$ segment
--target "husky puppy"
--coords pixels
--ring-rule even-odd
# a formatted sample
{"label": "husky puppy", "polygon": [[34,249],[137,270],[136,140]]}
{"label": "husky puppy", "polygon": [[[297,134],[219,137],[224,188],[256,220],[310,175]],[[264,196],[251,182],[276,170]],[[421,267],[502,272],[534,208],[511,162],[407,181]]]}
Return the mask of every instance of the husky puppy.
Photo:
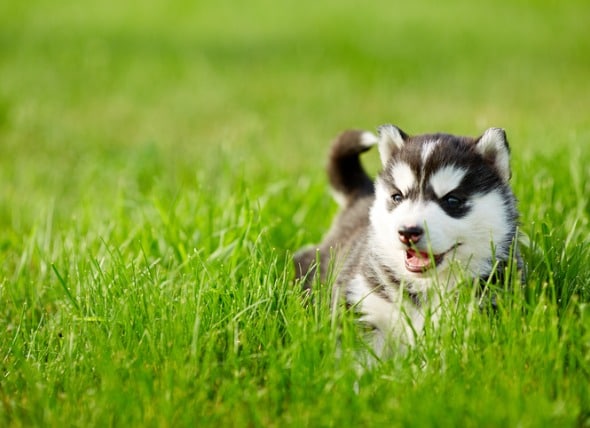
{"label": "husky puppy", "polygon": [[[366,131],[346,131],[333,142],[327,169],[331,186],[342,209],[321,244],[301,249],[294,257],[296,274],[305,289],[309,289],[318,275],[320,281],[326,281],[331,260],[334,266],[335,282],[332,295],[333,305],[343,298],[348,307],[357,312],[361,321],[370,327],[372,347],[378,357],[413,344],[416,333],[422,330],[427,309],[436,321],[436,305],[465,278],[491,280],[513,263],[521,267],[520,255],[513,247],[517,231],[518,215],[515,198],[509,185],[511,175],[509,147],[504,130],[497,128],[488,129],[478,139],[439,133],[411,136],[391,124],[378,128],[378,136]],[[382,169],[374,182],[366,175],[358,156],[374,145],[378,146]]]}

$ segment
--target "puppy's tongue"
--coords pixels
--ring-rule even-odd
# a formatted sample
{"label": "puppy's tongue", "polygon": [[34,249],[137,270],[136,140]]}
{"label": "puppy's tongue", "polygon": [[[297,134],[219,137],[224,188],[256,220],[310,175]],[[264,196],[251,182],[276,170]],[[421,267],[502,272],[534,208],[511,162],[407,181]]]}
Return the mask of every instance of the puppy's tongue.
{"label": "puppy's tongue", "polygon": [[407,269],[412,272],[423,272],[429,268],[431,263],[428,253],[424,252],[419,252],[409,248],[406,252],[406,257],[405,264]]}

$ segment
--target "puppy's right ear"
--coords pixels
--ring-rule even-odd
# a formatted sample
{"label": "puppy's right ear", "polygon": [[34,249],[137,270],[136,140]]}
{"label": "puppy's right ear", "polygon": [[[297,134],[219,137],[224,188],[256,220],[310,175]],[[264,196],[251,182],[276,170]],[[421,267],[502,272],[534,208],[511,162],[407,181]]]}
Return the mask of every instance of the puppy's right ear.
{"label": "puppy's right ear", "polygon": [[378,130],[379,141],[378,146],[380,156],[382,164],[384,168],[394,152],[401,149],[405,144],[409,137],[405,132],[393,125],[387,124],[379,127]]}
{"label": "puppy's right ear", "polygon": [[511,176],[510,163],[510,152],[507,138],[504,129],[498,128],[489,128],[476,142],[476,150],[487,160],[493,163],[501,177],[505,182],[509,181]]}

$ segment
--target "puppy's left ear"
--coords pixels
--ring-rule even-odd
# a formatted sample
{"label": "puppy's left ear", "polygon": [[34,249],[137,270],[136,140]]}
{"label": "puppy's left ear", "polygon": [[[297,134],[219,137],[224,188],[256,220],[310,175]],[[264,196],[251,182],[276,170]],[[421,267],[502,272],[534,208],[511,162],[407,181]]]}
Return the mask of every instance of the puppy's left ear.
{"label": "puppy's left ear", "polygon": [[387,163],[393,154],[395,152],[401,149],[406,143],[409,137],[406,133],[399,128],[390,124],[383,125],[378,128],[378,139],[379,137],[378,147],[381,160],[384,167]]}
{"label": "puppy's left ear", "polygon": [[510,163],[510,151],[505,131],[500,128],[490,128],[476,141],[475,146],[476,150],[488,161],[494,165],[503,181],[508,182],[511,176]]}

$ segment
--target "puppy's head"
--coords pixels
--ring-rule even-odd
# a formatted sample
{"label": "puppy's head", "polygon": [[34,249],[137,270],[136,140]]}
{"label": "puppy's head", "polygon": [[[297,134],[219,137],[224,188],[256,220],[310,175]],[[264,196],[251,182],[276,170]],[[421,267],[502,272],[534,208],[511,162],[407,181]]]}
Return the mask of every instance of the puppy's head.
{"label": "puppy's head", "polygon": [[504,131],[498,128],[489,129],[479,138],[463,137],[445,134],[430,134],[411,137],[395,126],[386,125],[379,128],[379,151],[383,167],[375,183],[376,197],[370,216],[373,240],[379,255],[398,276],[416,289],[426,286],[433,274],[441,274],[458,264],[470,276],[484,276],[489,274],[494,259],[507,257],[516,226],[516,213],[514,200],[508,184],[510,178],[509,149]]}

